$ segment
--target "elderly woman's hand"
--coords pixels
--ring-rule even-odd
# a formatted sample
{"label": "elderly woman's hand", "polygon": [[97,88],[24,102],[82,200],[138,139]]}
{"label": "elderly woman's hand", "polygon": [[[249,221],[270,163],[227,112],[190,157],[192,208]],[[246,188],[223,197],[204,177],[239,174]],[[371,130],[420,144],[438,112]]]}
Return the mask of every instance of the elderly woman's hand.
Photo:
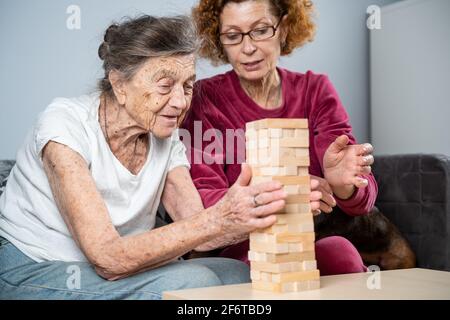
{"label": "elderly woman's hand", "polygon": [[349,139],[347,135],[342,135],[335,140],[329,147],[325,153],[323,161],[324,172],[324,176],[330,185],[335,195],[342,199],[350,198],[356,188],[365,188],[368,184],[368,180],[361,177],[371,173],[371,166],[374,162],[374,157],[372,156],[373,148],[371,144],[353,145],[348,145]]}
{"label": "elderly woman's hand", "polygon": [[250,168],[247,164],[243,164],[241,173],[237,181],[229,190],[222,200],[216,206],[214,218],[212,222],[218,225],[222,234],[244,234],[252,232],[257,229],[261,229],[269,227],[276,222],[276,218],[274,214],[282,209],[285,205],[286,194],[281,183],[276,181],[267,182],[252,186],[249,186],[252,177]]}
{"label": "elderly woman's hand", "polygon": [[336,206],[336,202],[333,196],[333,192],[328,182],[323,178],[312,175],[310,175],[311,179],[311,208],[314,215],[318,215],[322,212],[331,213],[334,207]]}

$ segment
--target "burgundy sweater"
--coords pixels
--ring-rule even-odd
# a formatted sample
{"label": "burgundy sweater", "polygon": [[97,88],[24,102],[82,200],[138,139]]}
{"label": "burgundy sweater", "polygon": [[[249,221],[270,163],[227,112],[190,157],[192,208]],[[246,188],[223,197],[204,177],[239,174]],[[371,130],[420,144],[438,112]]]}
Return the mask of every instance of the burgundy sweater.
{"label": "burgundy sweater", "polygon": [[[192,140],[188,146],[187,155],[191,162],[191,175],[195,185],[199,192],[206,208],[215,204],[235,182],[241,171],[241,164],[236,161],[236,149],[239,143],[234,143],[233,164],[227,164],[226,157],[227,146],[225,137],[227,129],[245,129],[245,123],[266,118],[307,118],[309,123],[310,139],[310,174],[323,177],[323,156],[330,144],[339,136],[343,134],[349,136],[351,145],[356,143],[349,122],[349,118],[334,87],[327,76],[315,74],[309,71],[305,74],[292,72],[278,67],[281,80],[283,101],[279,109],[269,110],[263,109],[252,100],[241,87],[237,74],[234,71],[196,82],[191,108],[187,115],[182,127],[189,130]],[[375,178],[371,174],[368,178],[369,184],[365,189],[357,189],[351,198],[346,200],[336,199],[338,206],[346,213],[353,216],[366,214],[373,208],[378,190]],[[206,154],[213,140],[194,143],[194,121],[201,121],[202,131],[214,128],[222,133],[224,139],[217,139],[223,145],[222,152],[215,150],[210,154]],[[203,159],[208,159],[212,156],[223,159],[222,164],[194,163],[194,156],[203,156]]]}

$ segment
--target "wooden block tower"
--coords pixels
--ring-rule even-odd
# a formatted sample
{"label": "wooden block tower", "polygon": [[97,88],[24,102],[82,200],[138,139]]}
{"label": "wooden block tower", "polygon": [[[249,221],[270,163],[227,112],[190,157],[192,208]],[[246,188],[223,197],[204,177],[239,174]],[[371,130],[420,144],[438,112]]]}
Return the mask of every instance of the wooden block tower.
{"label": "wooden block tower", "polygon": [[285,208],[277,214],[277,221],[272,227],[252,233],[250,237],[250,245],[249,258],[251,265],[251,275],[253,289],[277,292],[293,292],[316,289],[320,288],[320,276],[315,257],[315,238],[313,216],[310,205],[309,150],[309,135],[307,119],[266,119],[246,124],[246,146],[247,162],[252,168],[253,173],[252,184],[275,180],[280,182],[284,185],[284,189],[288,195]]}

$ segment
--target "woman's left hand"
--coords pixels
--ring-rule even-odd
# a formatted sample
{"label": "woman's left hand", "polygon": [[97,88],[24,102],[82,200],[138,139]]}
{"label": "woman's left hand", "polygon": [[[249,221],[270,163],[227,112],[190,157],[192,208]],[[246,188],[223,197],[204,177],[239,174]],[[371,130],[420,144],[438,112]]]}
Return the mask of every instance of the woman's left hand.
{"label": "woman's left hand", "polygon": [[353,190],[348,197],[350,197],[354,190],[354,187],[359,188],[365,188],[368,184],[368,180],[362,177],[362,176],[371,174],[371,166],[374,162],[374,158],[372,154],[373,148],[371,144],[352,145],[348,145],[349,141],[349,137],[345,135],[342,135],[333,142],[325,152],[323,162],[324,172],[324,176],[332,188],[336,195],[343,194],[342,190]]}

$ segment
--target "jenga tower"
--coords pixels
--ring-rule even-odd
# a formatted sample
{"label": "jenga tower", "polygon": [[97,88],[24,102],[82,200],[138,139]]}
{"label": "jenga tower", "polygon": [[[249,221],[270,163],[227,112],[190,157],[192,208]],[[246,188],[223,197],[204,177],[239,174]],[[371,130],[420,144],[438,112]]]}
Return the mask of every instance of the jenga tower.
{"label": "jenga tower", "polygon": [[309,154],[309,136],[307,119],[266,119],[246,124],[246,142],[247,162],[252,168],[253,173],[252,184],[275,180],[280,182],[284,185],[284,189],[288,195],[285,208],[277,214],[277,221],[272,227],[252,233],[250,237],[250,244],[249,259],[251,263],[251,275],[253,289],[277,292],[293,292],[316,289],[320,288],[320,276],[315,257],[315,238],[313,218],[310,205],[310,180],[308,167],[310,163]]}

